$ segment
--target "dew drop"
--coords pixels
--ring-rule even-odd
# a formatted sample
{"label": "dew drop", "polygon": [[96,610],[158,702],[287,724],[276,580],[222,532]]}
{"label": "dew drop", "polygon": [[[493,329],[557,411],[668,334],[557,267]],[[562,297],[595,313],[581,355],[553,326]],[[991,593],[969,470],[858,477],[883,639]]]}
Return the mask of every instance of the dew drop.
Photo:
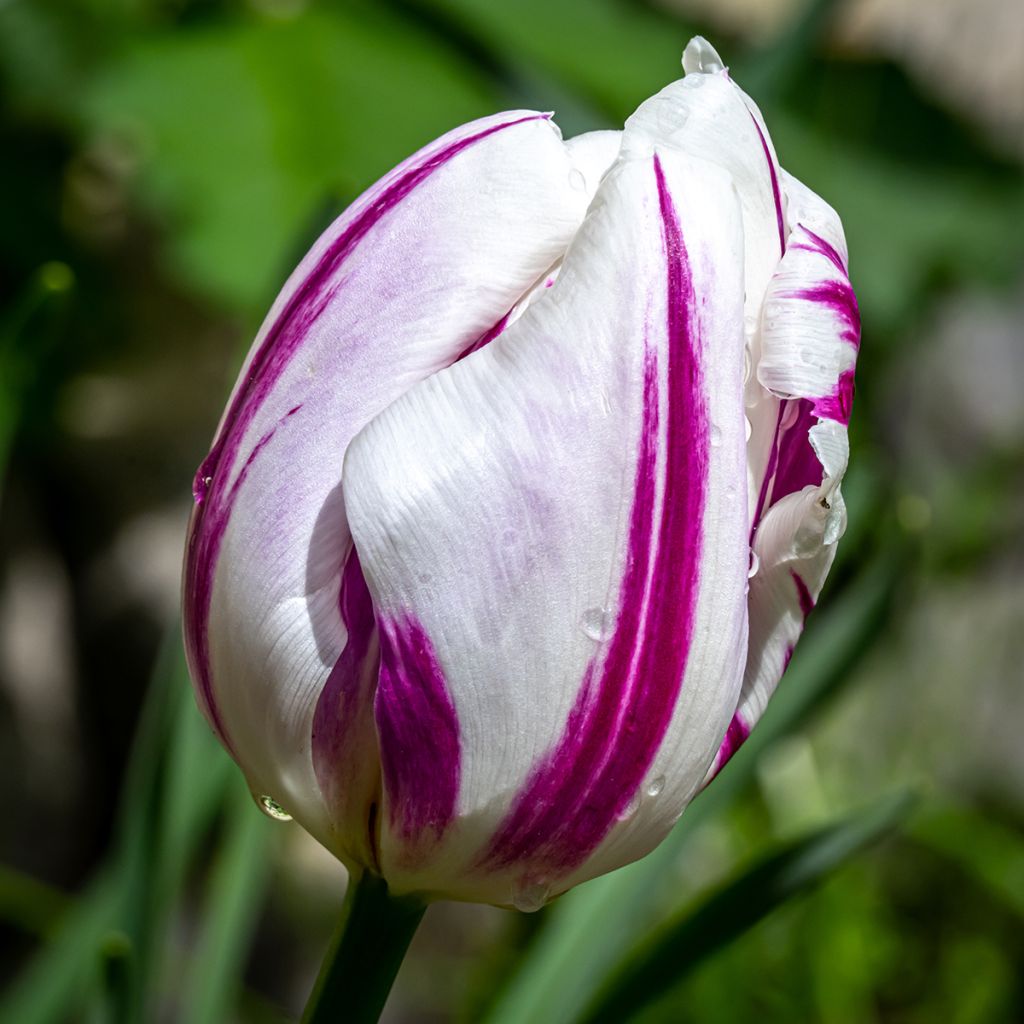
{"label": "dew drop", "polygon": [[205,499],[212,481],[212,477],[197,475],[194,480],[193,487],[193,496],[196,505],[201,505]]}
{"label": "dew drop", "polygon": [[760,560],[758,554],[751,549],[750,554],[750,558],[748,572],[748,578],[753,578],[759,570],[760,564]]}
{"label": "dew drop", "polygon": [[659,795],[663,789],[665,784],[665,777],[663,776],[658,776],[651,780],[646,789],[646,792],[649,797],[655,797]]}
{"label": "dew drop", "polygon": [[744,415],[745,433],[745,438],[748,443],[751,439],[752,433],[752,426],[750,418]]}
{"label": "dew drop", "polygon": [[512,903],[515,908],[525,913],[532,913],[541,909],[547,901],[550,893],[550,887],[542,880],[526,877],[514,889],[512,897]]}
{"label": "dew drop", "polygon": [[595,607],[586,610],[580,618],[580,627],[583,633],[591,639],[598,642],[605,640],[610,633],[611,625],[611,616],[606,608]]}
{"label": "dew drop", "polygon": [[682,130],[689,118],[690,114],[689,108],[667,98],[659,99],[655,98],[648,102],[653,103],[657,129],[663,134],[672,135]]}
{"label": "dew drop", "polygon": [[712,425],[710,432],[710,442],[711,446],[716,448],[721,446],[722,442],[722,431],[717,425]]}
{"label": "dew drop", "polygon": [[580,170],[573,168],[569,173],[569,185],[574,190],[584,192],[586,191],[586,180],[583,174]]}
{"label": "dew drop", "polygon": [[280,804],[268,795],[260,795],[256,799],[257,804],[264,813],[269,817],[278,821],[287,822],[292,820],[292,816],[286,812]]}

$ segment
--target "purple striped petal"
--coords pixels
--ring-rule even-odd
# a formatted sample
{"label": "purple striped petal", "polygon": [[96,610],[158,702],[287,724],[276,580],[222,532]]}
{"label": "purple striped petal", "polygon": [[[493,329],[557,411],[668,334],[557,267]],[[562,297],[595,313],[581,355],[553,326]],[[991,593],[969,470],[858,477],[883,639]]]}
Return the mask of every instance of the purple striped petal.
{"label": "purple striped petal", "polygon": [[423,856],[426,845],[441,839],[453,819],[458,792],[460,771],[460,744],[458,719],[430,638],[415,618],[409,616],[399,620],[386,620],[381,623],[382,646],[380,679],[376,699],[376,719],[380,741],[383,776],[389,812],[389,825],[403,839],[403,856],[410,860]]}
{"label": "purple striped petal", "polygon": [[[366,854],[366,811],[379,796],[379,771],[351,772],[351,759],[376,765],[370,681],[375,653],[366,592],[360,593],[340,481],[344,454],[352,437],[370,418],[417,382],[445,367],[500,326],[503,317],[562,255],[582,219],[592,193],[569,182],[576,167],[548,116],[521,110],[467,125],[430,145],[391,172],[338,219],[298,267],[272,308],[242,371],[211,452],[199,472],[185,569],[184,612],[186,647],[200,705],[259,793],[267,793],[343,858],[359,860]],[[355,834],[356,853],[345,844]]]}
{"label": "purple striped petal", "polygon": [[590,668],[558,748],[537,767],[487,848],[483,864],[505,866],[529,860],[532,871],[554,877],[580,865],[605,836],[633,798],[650,767],[670,721],[685,672],[693,635],[707,478],[710,432],[694,289],[685,245],[659,158],[654,160],[666,256],[666,372],[665,491],[659,510],[655,500],[659,428],[657,351],[649,349],[644,374],[643,420],[631,517],[626,573],[621,587],[618,619],[596,684]]}
{"label": "purple striped petal", "polygon": [[[350,862],[375,865],[377,860],[372,823],[379,798],[377,745],[372,717],[373,700],[380,662],[378,637],[373,606],[356,551],[352,548],[345,562],[339,596],[341,617],[347,633],[345,644],[327,679],[316,703],[311,730],[313,769],[332,822],[345,823],[348,827],[336,837],[337,847],[346,849]],[[357,827],[356,823],[366,823],[366,828]]]}
{"label": "purple striped petal", "polygon": [[[425,856],[402,826],[407,811],[392,813],[389,796],[381,840],[382,865],[393,886],[522,906],[645,853],[662,838],[698,786],[719,747],[737,698],[745,643],[746,540],[745,449],[742,397],[742,317],[741,216],[730,178],[717,167],[669,151],[620,161],[610,170],[554,284],[488,346],[414,388],[370,423],[351,445],[343,475],[347,506],[375,604],[388,620],[416,623],[449,693],[459,726],[459,786],[455,815]],[[448,764],[421,736],[402,749],[428,775]]]}
{"label": "purple striped petal", "polygon": [[[792,227],[788,247],[767,291],[761,334],[761,358],[755,375],[766,390],[764,404],[778,403],[770,455],[761,485],[752,534],[758,568],[750,583],[750,646],[742,693],[735,718],[749,731],[756,723],[785,670],[834,558],[836,544],[845,526],[845,511],[840,486],[848,458],[847,426],[852,408],[854,373],[860,338],[859,313],[846,270],[846,247],[836,213],[792,177],[782,172]],[[710,776],[723,766],[735,748],[735,740],[725,742]]]}

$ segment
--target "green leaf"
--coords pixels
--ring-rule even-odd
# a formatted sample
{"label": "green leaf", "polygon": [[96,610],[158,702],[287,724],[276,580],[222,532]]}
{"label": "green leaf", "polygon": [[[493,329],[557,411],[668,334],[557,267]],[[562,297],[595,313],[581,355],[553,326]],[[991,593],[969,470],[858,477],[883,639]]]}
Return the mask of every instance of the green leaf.
{"label": "green leaf", "polygon": [[340,206],[415,149],[457,124],[494,111],[496,94],[482,76],[404,22],[376,9],[358,13],[337,7],[329,11],[309,11],[282,21],[248,18],[154,34],[138,41],[98,79],[85,100],[92,132],[117,138],[141,163],[140,189],[152,212],[173,225],[166,242],[171,270],[199,292],[250,312],[264,307],[287,272],[282,259],[319,215],[326,199]]}
{"label": "green leaf", "polygon": [[585,1024],[617,1024],[632,1017],[670,991],[695,965],[730,943],[785,902],[818,883],[858,853],[896,827],[905,818],[913,801],[906,792],[884,799],[867,811],[783,846],[763,858],[693,908],[679,914],[640,944],[624,959],[581,1017]]}
{"label": "green leaf", "polygon": [[811,711],[848,676],[876,639],[904,570],[902,559],[886,552],[846,592],[814,614],[783,681],[749,740],[708,788],[693,802],[669,837],[645,859],[578,887],[549,909],[547,921],[488,1016],[488,1024],[559,1024],[572,1018],[590,998],[597,983],[629,942],[653,921],[661,907],[673,907],[672,895],[665,887],[685,842],[703,822],[718,815],[751,781],[759,755],[766,747],[799,725]]}

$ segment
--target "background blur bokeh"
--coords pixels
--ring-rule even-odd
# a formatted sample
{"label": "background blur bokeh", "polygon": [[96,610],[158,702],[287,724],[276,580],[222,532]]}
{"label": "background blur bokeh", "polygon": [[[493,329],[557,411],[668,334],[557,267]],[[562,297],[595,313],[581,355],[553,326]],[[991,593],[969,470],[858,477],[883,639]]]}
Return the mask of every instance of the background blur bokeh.
{"label": "background blur bokeh", "polygon": [[395,162],[456,123],[506,107],[554,109],[565,134],[615,125],[678,72],[681,49],[694,31],[710,37],[764,112],[783,164],[837,206],[845,223],[864,324],[848,494],[852,523],[827,592],[778,694],[782,709],[688,814],[659,859],[586,886],[537,915],[441,904],[430,910],[388,1007],[389,1021],[571,1021],[636,937],[700,901],[763,854],[909,785],[920,797],[894,833],[772,911],[728,947],[680,958],[678,984],[634,1015],[643,1021],[987,1024],[1024,1021],[1024,188],[1024,11],[1017,0],[350,0],[0,0],[0,766],[4,808],[0,838],[0,1019],[12,1021],[285,1021],[300,1012],[344,895],[344,871],[295,827],[264,819],[199,719],[186,684],[176,633],[179,569],[192,480],[248,342],[291,266],[333,216]]}

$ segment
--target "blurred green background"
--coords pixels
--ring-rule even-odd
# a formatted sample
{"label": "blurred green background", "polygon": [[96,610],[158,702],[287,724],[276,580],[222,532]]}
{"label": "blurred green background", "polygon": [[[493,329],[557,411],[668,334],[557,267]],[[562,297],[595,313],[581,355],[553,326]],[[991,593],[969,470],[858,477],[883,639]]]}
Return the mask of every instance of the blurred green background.
{"label": "blurred green background", "polygon": [[1024,1021],[1024,196],[1024,14],[1016,0],[727,0],[393,0],[323,3],[301,0],[3,0],[0,12],[0,750],[4,808],[0,847],[0,1019],[17,1024],[53,1021],[284,1022],[300,1013],[344,895],[344,871],[295,827],[262,818],[195,711],[182,665],[176,626],[179,568],[192,482],[244,350],[289,269],[333,216],[394,163],[456,123],[510,106],[552,108],[566,135],[619,124],[639,102],[678,74],[681,49],[694,31],[709,36],[764,111],[783,164],[836,206],[844,219],[864,322],[848,494],[852,522],[827,592],[761,729],[654,856],[530,916],[484,907],[439,904],[429,911],[385,1013],[390,1022],[623,1020],[985,1024]]}

